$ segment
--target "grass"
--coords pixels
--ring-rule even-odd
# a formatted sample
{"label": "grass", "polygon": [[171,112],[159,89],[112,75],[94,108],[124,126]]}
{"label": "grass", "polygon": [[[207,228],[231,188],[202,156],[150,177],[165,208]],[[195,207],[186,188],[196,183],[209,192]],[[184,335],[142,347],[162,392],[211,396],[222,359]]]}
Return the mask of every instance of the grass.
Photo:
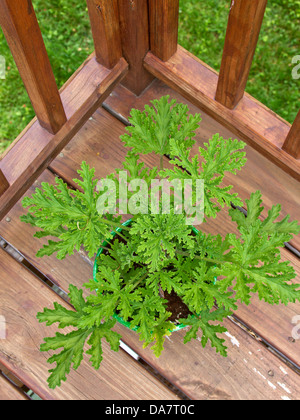
{"label": "grass", "polygon": [[[269,0],[260,38],[247,87],[248,92],[288,121],[292,123],[299,109],[299,81],[292,78],[292,58],[300,53],[299,44],[300,0]],[[60,88],[63,84],[93,50],[93,46],[85,0],[35,0],[33,1],[57,83]],[[180,0],[180,22],[179,41],[182,46],[189,50],[212,67],[219,71],[221,61],[230,4],[230,0]],[[0,155],[35,115],[3,35],[0,30],[0,54],[6,58],[6,80],[0,80],[0,107],[1,115],[0,138]]]}

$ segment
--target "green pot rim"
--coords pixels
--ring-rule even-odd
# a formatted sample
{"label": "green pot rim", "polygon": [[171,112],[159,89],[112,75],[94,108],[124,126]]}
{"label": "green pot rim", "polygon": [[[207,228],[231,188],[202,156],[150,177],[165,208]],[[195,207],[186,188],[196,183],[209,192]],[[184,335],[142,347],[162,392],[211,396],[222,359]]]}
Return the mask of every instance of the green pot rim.
{"label": "green pot rim", "polygon": [[[136,332],[139,328],[137,326],[133,327],[130,322],[126,321],[121,317],[115,313],[114,312],[113,318],[117,320],[120,324],[131,330]],[[96,259],[94,264],[93,275],[94,280],[97,282],[96,276],[97,276],[98,271],[99,267],[98,262],[98,258],[103,252],[104,251],[102,247],[100,247],[98,251]],[[187,327],[187,325],[181,324],[177,325],[176,325],[172,332],[175,332],[183,329]],[[112,231],[111,233],[114,239],[115,235],[116,237],[117,232],[122,232],[122,227],[116,229],[116,231]],[[122,224],[122,226],[127,227],[131,225],[132,221],[132,219],[128,220]],[[194,227],[192,227],[192,232],[194,232],[197,236],[200,232]],[[106,247],[110,243],[106,241],[105,240],[101,246]],[[215,277],[214,281],[218,280]]]}

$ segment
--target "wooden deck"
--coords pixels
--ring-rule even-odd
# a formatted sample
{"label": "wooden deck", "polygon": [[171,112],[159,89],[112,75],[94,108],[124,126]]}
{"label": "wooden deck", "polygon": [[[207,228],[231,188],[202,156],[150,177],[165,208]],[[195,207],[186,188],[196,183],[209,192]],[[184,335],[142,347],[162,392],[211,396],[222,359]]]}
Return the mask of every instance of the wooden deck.
{"label": "wooden deck", "polygon": [[[79,253],[60,262],[54,257],[36,258],[36,252],[46,240],[33,238],[34,228],[21,223],[19,218],[23,211],[19,202],[0,224],[0,234],[7,248],[0,250],[1,295],[0,302],[0,314],[6,318],[6,339],[0,339],[0,363],[26,386],[43,399],[89,399],[174,400],[185,398],[200,400],[231,400],[235,399],[258,400],[298,400],[300,396],[300,340],[292,340],[293,318],[300,315],[300,304],[271,307],[255,298],[249,308],[241,304],[233,318],[226,321],[229,355],[226,360],[209,348],[203,350],[199,340],[183,345],[183,332],[174,333],[167,342],[163,355],[157,360],[149,350],[143,350],[142,345],[135,334],[119,325],[117,329],[122,335],[124,342],[139,355],[143,363],[131,357],[123,350],[116,354],[106,348],[103,364],[98,372],[94,371],[85,359],[78,372],[72,372],[61,388],[54,391],[48,389],[46,381],[48,374],[47,355],[39,352],[39,346],[44,336],[51,334],[51,329],[37,322],[36,313],[56,301],[64,302],[51,286],[56,285],[62,292],[66,292],[70,283],[80,286],[92,276],[92,263],[85,254]],[[105,176],[120,166],[126,151],[118,137],[122,134],[131,108],[142,108],[151,100],[166,94],[188,103],[192,112],[201,112],[203,120],[197,135],[197,147],[201,146],[213,134],[218,132],[226,138],[236,136],[161,82],[154,80],[148,89],[138,98],[123,87],[119,86],[80,131],[31,188],[31,193],[42,181],[53,182],[56,173],[71,185],[81,162],[85,160],[96,169],[96,177]],[[247,150],[248,162],[244,170],[236,177],[227,176],[226,183],[231,183],[243,199],[248,198],[251,192],[261,189],[265,205],[264,217],[273,204],[282,203],[283,213],[299,219],[300,197],[300,183],[249,146]],[[235,228],[225,211],[201,227],[206,232],[225,234]],[[283,259],[290,260],[297,271],[296,283],[300,283],[299,236],[283,251]],[[25,397],[0,374],[0,397],[15,399]],[[37,132],[33,123],[23,135],[28,138]],[[150,166],[157,164],[155,156],[145,156],[145,163]],[[18,260],[7,254],[11,247],[18,251]]]}

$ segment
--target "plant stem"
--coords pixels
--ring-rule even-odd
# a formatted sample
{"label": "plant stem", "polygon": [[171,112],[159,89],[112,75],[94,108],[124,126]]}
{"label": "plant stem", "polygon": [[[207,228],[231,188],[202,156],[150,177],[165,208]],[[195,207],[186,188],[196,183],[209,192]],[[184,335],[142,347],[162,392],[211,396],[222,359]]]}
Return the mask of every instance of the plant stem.
{"label": "plant stem", "polygon": [[116,228],[120,228],[120,229],[129,231],[130,229],[130,228],[119,224],[115,222],[111,221],[107,219],[102,218],[102,221],[107,224]]}
{"label": "plant stem", "polygon": [[127,243],[128,241],[128,239],[118,231],[116,231],[116,234],[121,238]]}
{"label": "plant stem", "polygon": [[160,171],[163,171],[164,169],[164,161],[163,163],[164,159],[164,155],[161,155],[160,158]]}
{"label": "plant stem", "polygon": [[147,273],[146,273],[136,282],[132,288],[131,292],[132,291],[141,283],[141,282],[147,278],[149,274],[148,270],[147,269]]}
{"label": "plant stem", "polygon": [[101,246],[100,248],[109,252],[111,251],[111,248],[109,248],[105,246]]}

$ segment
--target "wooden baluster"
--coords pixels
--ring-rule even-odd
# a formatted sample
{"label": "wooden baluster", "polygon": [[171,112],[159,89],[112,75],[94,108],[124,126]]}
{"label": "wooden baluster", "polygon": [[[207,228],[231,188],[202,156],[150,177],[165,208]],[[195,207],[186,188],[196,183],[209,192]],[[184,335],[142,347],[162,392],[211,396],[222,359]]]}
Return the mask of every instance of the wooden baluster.
{"label": "wooden baluster", "polygon": [[110,69],[116,65],[122,56],[122,51],[120,29],[119,21],[118,0],[87,0],[87,3],[89,14],[94,42],[97,61],[101,64]]}
{"label": "wooden baluster", "polygon": [[283,146],[283,150],[284,150],[292,156],[297,159],[300,159],[300,110],[292,126]]}
{"label": "wooden baluster", "polygon": [[2,196],[5,191],[9,188],[9,184],[1,169],[0,170],[0,197]]}
{"label": "wooden baluster", "polygon": [[152,53],[163,61],[169,60],[177,51],[178,39],[178,30],[179,8],[179,0],[149,0],[150,20],[150,45]]}
{"label": "wooden baluster", "polygon": [[153,77],[143,66],[144,57],[150,49],[148,2],[147,0],[118,0],[119,8],[122,46],[123,55],[129,64],[130,68],[127,76],[122,83],[126,87],[138,96],[153,80]]}
{"label": "wooden baluster", "polygon": [[229,109],[233,109],[243,97],[256,47],[267,3],[267,0],[232,0],[222,61],[216,95],[215,99]]}
{"label": "wooden baluster", "polygon": [[57,133],[66,121],[66,117],[52,70],[35,13],[32,4],[31,0],[0,0],[0,23],[26,88],[36,114],[41,126],[53,133]]}

